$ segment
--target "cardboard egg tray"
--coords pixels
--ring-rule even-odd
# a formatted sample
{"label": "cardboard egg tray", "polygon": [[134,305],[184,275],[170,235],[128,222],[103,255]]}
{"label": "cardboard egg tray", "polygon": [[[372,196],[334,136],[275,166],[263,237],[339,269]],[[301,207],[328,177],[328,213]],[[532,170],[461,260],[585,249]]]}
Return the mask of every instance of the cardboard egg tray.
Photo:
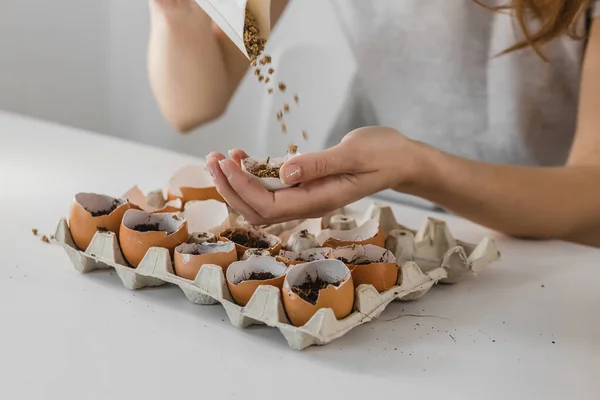
{"label": "cardboard egg tray", "polygon": [[[320,309],[302,328],[289,324],[278,287],[260,285],[245,308],[238,306],[232,299],[221,267],[208,264],[203,266],[194,281],[175,276],[169,250],[162,248],[150,248],[136,270],[130,267],[124,259],[116,236],[111,232],[97,232],[86,251],[81,251],[75,246],[66,219],[59,220],[54,240],[64,248],[76,270],[85,273],[100,269],[114,268],[126,288],[132,290],[163,285],[169,283],[179,286],[189,300],[196,304],[203,305],[222,304],[233,326],[243,328],[257,324],[264,324],[279,329],[292,349],[300,350],[312,345],[324,345],[342,336],[353,328],[377,318],[393,300],[407,301],[421,298],[438,282],[446,280],[456,281],[466,274],[477,272],[500,256],[492,239],[487,238],[475,245],[454,241],[442,221],[429,219],[419,232],[407,230],[396,224],[381,224],[387,227],[390,246],[399,261],[398,286],[379,294],[372,285],[362,285],[355,289],[354,311],[341,321],[336,319],[331,309]],[[391,211],[388,207],[374,204],[365,217],[389,219]]]}

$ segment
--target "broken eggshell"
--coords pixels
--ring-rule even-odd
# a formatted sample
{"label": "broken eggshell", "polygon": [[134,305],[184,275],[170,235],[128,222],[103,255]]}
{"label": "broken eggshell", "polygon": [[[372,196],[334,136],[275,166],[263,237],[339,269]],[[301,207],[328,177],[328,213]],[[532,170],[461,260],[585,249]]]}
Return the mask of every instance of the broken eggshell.
{"label": "broken eggshell", "polygon": [[229,211],[227,206],[225,203],[215,200],[205,200],[203,201],[190,201],[185,204],[183,214],[184,217],[188,223],[188,228],[190,232],[194,232],[205,231],[214,232],[213,229],[229,219]]}
{"label": "broken eggshell", "polygon": [[224,274],[230,264],[237,261],[237,255],[234,243],[230,242],[219,242],[215,243],[190,244],[186,243],[180,245],[175,248],[174,258],[175,272],[176,275],[189,280],[194,280],[203,265],[208,264],[217,265],[222,267]]}
{"label": "broken eggshell", "polygon": [[317,238],[322,247],[341,247],[355,244],[358,245],[362,245],[371,244],[380,247],[385,247],[385,239],[380,228],[379,222],[374,219],[369,219],[362,226],[347,230],[340,230],[326,229],[320,232]]}
{"label": "broken eggshell", "polygon": [[[205,231],[200,231],[198,232],[194,232],[190,234],[188,238],[187,243],[192,244],[217,243],[217,239],[216,237],[213,233]],[[189,221],[188,223],[188,231],[189,229]]]}
{"label": "broken eggshell", "polygon": [[71,234],[76,245],[81,250],[85,252],[97,231],[109,231],[118,235],[120,225],[126,211],[130,209],[131,205],[125,199],[117,199],[109,196],[92,193],[79,193],[75,195],[69,210],[69,217],[68,221]]}
{"label": "broken eggshell", "polygon": [[181,211],[183,203],[179,198],[169,201],[165,200],[162,190],[156,190],[145,195],[138,186],[134,186],[122,196],[127,199],[134,207],[152,213],[169,213]]}
{"label": "broken eggshell", "polygon": [[323,260],[331,258],[331,253],[332,249],[328,247],[324,248],[312,248],[308,249],[298,252],[281,250],[279,254],[276,258],[288,266],[292,266],[300,264],[314,261]]}
{"label": "broken eggshell", "polygon": [[176,172],[170,180],[167,189],[168,200],[170,201],[179,198],[185,204],[190,201],[197,200],[216,200],[221,202],[225,202],[215,188],[212,178],[209,173],[205,170],[205,165],[199,166],[188,166],[183,168]]}
{"label": "broken eggshell", "polygon": [[259,177],[253,174],[252,171],[259,166],[265,165],[273,168],[278,169],[286,162],[299,155],[299,152],[289,153],[284,157],[272,158],[268,158],[265,160],[259,160],[249,157],[241,161],[241,166],[242,170],[251,176],[257,179],[263,187],[272,192],[292,187],[293,185],[283,183],[280,177]]}
{"label": "broken eggshell", "polygon": [[[327,259],[298,265],[288,270],[282,289],[284,306],[291,323],[295,326],[304,326],[320,308],[330,308],[338,320],[346,317],[351,313],[354,303],[354,287],[351,273],[346,265],[339,260]],[[308,302],[293,291],[293,287],[303,284],[309,275],[313,280],[318,277],[330,283],[341,282],[339,286],[329,285],[324,289],[320,290],[315,304]]]}
{"label": "broken eggshell", "polygon": [[[243,257],[244,253],[249,249],[254,248],[258,248],[268,250],[271,255],[274,256],[278,254],[281,248],[281,239],[276,236],[268,234],[262,231],[249,226],[245,227],[239,227],[227,229],[220,234],[221,239],[229,240],[235,243],[239,258]],[[261,241],[265,243],[265,245],[260,247],[251,246],[243,242],[243,238],[252,237],[256,243],[256,241]],[[232,230],[234,235],[230,234]],[[230,238],[226,236],[232,236]]]}
{"label": "broken eggshell", "polygon": [[[160,247],[168,249],[173,258],[174,248],[187,241],[188,237],[187,222],[176,213],[169,213],[151,214],[145,211],[131,209],[126,212],[123,218],[120,229],[120,243],[123,254],[126,259],[135,269],[144,257],[147,251],[152,247]],[[135,229],[141,225],[153,225],[158,224],[159,231],[140,231]]]}
{"label": "broken eggshell", "polygon": [[355,286],[357,287],[363,284],[372,285],[380,293],[388,290],[397,285],[399,271],[395,256],[389,250],[372,245],[355,245],[353,246],[340,247],[332,250],[332,257],[345,263],[351,271]]}
{"label": "broken eggshell", "polygon": [[[283,264],[270,257],[253,256],[246,260],[232,263],[227,270],[226,275],[227,284],[231,294],[236,303],[241,306],[245,306],[250,300],[257,288],[262,285],[269,285],[281,288],[288,268]],[[253,272],[258,273],[271,273],[275,278],[263,280],[247,280]]]}

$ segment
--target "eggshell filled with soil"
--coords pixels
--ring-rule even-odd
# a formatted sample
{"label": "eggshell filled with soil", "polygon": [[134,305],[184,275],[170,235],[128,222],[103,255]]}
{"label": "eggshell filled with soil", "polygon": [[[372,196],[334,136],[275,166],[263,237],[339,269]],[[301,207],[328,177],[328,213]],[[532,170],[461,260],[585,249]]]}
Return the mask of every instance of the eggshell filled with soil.
{"label": "eggshell filled with soil", "polygon": [[224,200],[217,191],[215,187],[211,176],[205,169],[203,164],[198,166],[188,166],[183,168],[176,172],[170,180],[167,189],[168,200],[181,199],[184,205],[189,201],[198,200],[217,200],[223,202]]}
{"label": "eggshell filled with soil", "polygon": [[[190,234],[188,238],[187,243],[194,244],[213,243],[217,243],[217,238],[213,233],[205,231],[200,231],[198,232],[194,232]],[[189,225],[188,228],[189,230]]]}
{"label": "eggshell filled with soil", "polygon": [[276,258],[288,266],[292,266],[304,263],[327,259],[331,257],[332,248],[313,248],[297,252],[281,250],[279,254]]}
{"label": "eggshell filled with soil", "polygon": [[151,214],[145,211],[130,209],[125,214],[120,229],[120,243],[123,254],[126,260],[136,269],[150,247],[160,247],[168,249],[173,258],[174,249],[179,245],[186,242],[188,238],[187,223],[178,213],[167,213]]}
{"label": "eggshell filled with soil", "polygon": [[283,286],[283,300],[284,306],[291,323],[295,326],[304,326],[320,308],[330,308],[338,320],[344,318],[350,314],[353,308],[354,300],[354,287],[351,272],[345,264],[339,260],[329,259],[296,265],[288,270]]}
{"label": "eggshell filled with soil", "polygon": [[91,193],[79,193],[75,195],[69,210],[68,224],[73,239],[77,247],[85,252],[97,231],[110,231],[118,235],[121,222],[125,213],[131,206],[126,200],[114,198],[109,196]]}
{"label": "eggshell filled with soil", "polygon": [[246,250],[241,258],[241,260],[246,260],[253,256],[257,256],[270,257],[271,255],[270,251],[267,249],[261,249],[254,248]]}
{"label": "eggshell filled with soil", "polygon": [[307,230],[302,230],[302,231],[291,234],[286,244],[286,250],[294,252],[301,252],[306,250],[320,247],[319,243],[316,236]]}
{"label": "eggshell filled with soil", "polygon": [[266,257],[254,256],[246,260],[232,263],[227,270],[226,275],[227,284],[231,294],[236,303],[241,306],[245,306],[250,300],[257,288],[262,285],[269,285],[281,288],[288,268],[284,264],[277,261],[272,257]]}
{"label": "eggshell filled with soil", "polygon": [[251,157],[242,160],[241,164],[242,170],[258,180],[263,187],[272,192],[292,187],[295,185],[284,184],[281,180],[280,174],[279,172],[282,165],[286,162],[299,155],[295,146],[290,146],[288,153],[285,157],[278,157],[276,158],[270,157],[264,160],[258,160]]}
{"label": "eggshell filled with soil", "polygon": [[332,250],[332,257],[345,263],[351,271],[355,287],[365,284],[373,285],[378,292],[383,292],[392,288],[397,284],[399,273],[398,265],[394,256],[389,250],[372,245],[352,245],[354,246],[340,247]]}
{"label": "eggshell filled with soil", "polygon": [[223,242],[195,244],[181,244],[175,248],[174,258],[175,272],[176,275],[189,280],[194,280],[203,265],[207,264],[220,265],[225,273],[230,264],[238,260],[234,242]]}
{"label": "eggshell filled with soil", "polygon": [[164,196],[162,190],[156,190],[145,195],[138,186],[134,186],[122,196],[127,199],[132,205],[135,208],[152,213],[162,213],[166,212],[169,213],[181,211],[183,206],[181,199],[177,198],[168,202]]}
{"label": "eggshell filled with soil", "polygon": [[261,249],[268,250],[273,256],[278,254],[281,248],[281,240],[276,236],[265,233],[257,229],[247,226],[249,227],[241,227],[231,228],[221,232],[220,237],[231,241],[235,243],[239,258],[242,258],[245,252],[249,249]]}
{"label": "eggshell filled with soil", "polygon": [[371,244],[380,247],[385,247],[385,239],[377,220],[373,219],[369,219],[363,224],[355,228],[347,230],[340,230],[326,229],[320,232],[317,238],[323,247],[341,247],[355,244],[358,245],[362,245]]}

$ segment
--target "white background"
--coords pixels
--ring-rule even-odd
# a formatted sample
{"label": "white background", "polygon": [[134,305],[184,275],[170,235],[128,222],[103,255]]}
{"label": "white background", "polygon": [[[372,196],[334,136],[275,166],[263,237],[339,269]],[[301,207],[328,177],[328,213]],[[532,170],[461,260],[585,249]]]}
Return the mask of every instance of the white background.
{"label": "white background", "polygon": [[[115,0],[94,1],[84,0],[1,0],[0,5],[0,108],[102,133],[202,156],[213,150],[223,151],[233,147],[242,147],[256,153],[279,150],[290,140],[300,141],[296,138],[282,137],[274,121],[275,112],[261,86],[250,76],[245,80],[225,116],[218,121],[187,135],[175,133],[159,113],[149,87],[146,69],[146,54],[149,26],[148,3],[144,0],[131,1]],[[267,51],[279,59],[279,79],[285,80],[289,87],[301,95],[302,114],[297,114],[303,123],[295,129],[307,128],[311,139],[305,150],[312,150],[323,146],[323,138],[335,118],[355,67],[328,2],[317,0],[293,1],[273,35]]]}

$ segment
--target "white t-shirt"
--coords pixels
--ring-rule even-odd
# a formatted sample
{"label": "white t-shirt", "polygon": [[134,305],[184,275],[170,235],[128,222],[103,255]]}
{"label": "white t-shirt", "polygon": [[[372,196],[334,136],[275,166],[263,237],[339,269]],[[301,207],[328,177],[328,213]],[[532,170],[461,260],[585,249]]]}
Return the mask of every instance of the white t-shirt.
{"label": "white t-shirt", "polygon": [[[477,5],[471,0],[332,0],[359,67],[355,77],[352,92],[327,143],[329,147],[338,142],[344,134],[357,127],[376,124],[390,126],[411,137],[457,155],[484,161],[529,165],[560,165],[565,162],[574,137],[581,67],[586,42],[560,37],[542,48],[550,63],[545,62],[532,50],[528,49],[498,57],[494,56],[522,39],[521,31],[512,18],[506,14],[492,12]],[[585,18],[580,21],[581,30],[585,30],[594,16],[600,16],[600,4],[596,0]]]}

